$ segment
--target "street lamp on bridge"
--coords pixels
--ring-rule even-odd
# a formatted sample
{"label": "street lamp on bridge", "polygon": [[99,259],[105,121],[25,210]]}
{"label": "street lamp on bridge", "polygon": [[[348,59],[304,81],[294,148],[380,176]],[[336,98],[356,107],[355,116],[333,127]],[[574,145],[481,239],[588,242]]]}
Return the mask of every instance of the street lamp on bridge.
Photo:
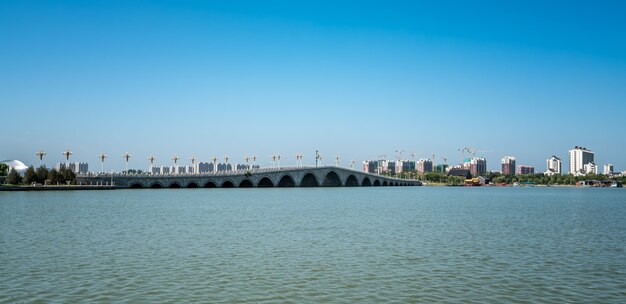
{"label": "street lamp on bridge", "polygon": [[244,156],[243,158],[246,163],[246,167],[248,171],[250,169],[249,164],[250,157],[248,156]]}
{"label": "street lamp on bridge", "polygon": [[213,170],[215,174],[217,171],[217,165],[216,163],[218,159],[216,156],[213,156],[211,159],[213,163]]}
{"label": "street lamp on bridge", "polygon": [[172,159],[174,163],[174,171],[173,173],[177,174],[179,173],[179,169],[177,165],[177,161],[181,158],[176,155],[175,155],[171,157],[171,161]]}
{"label": "street lamp on bridge", "polygon": [[152,156],[149,156],[148,158],[150,165],[149,169],[150,171],[151,174],[153,170],[153,163],[155,159],[156,161],[156,157]]}
{"label": "street lamp on bridge", "polygon": [[128,164],[129,160],[132,156],[132,155],[128,153],[130,152],[125,152],[125,155],[124,153],[123,157],[126,161],[126,174],[128,174]]}
{"label": "street lamp on bridge", "polygon": [[318,163],[320,159],[319,151],[317,149],[315,152],[315,165],[317,168],[318,164]]}
{"label": "street lamp on bridge", "polygon": [[98,155],[98,157],[101,161],[101,172],[104,172],[104,163],[105,159],[109,156],[107,155],[103,152],[102,153]]}
{"label": "street lamp on bridge", "polygon": [[302,154],[297,154],[295,155],[296,159],[296,166],[298,167],[302,167],[302,156],[303,158]]}
{"label": "street lamp on bridge", "polygon": [[188,159],[191,161],[192,165],[192,169],[194,174],[196,173],[195,161],[198,159],[194,156],[193,156]]}

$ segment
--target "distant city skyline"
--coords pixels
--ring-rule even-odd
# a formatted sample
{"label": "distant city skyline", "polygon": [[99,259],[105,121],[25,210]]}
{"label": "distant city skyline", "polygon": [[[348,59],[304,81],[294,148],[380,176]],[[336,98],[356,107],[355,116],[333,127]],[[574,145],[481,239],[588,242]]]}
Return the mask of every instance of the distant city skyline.
{"label": "distant city skyline", "polygon": [[0,137],[0,160],[16,159],[38,167],[37,151],[42,148],[48,152],[43,161],[50,168],[65,158],[60,154],[68,148],[74,152],[70,160],[89,163],[92,170],[100,168],[99,153],[107,153],[105,169],[125,170],[124,152],[132,153],[128,168],[147,169],[149,156],[156,155],[155,165],[171,164],[170,156],[177,154],[185,164],[192,155],[203,161],[229,155],[234,162],[243,163],[243,156],[257,155],[259,165],[267,166],[275,154],[284,155],[281,164],[296,164],[295,154],[303,154],[303,164],[314,164],[314,151],[319,150],[328,165],[338,154],[346,167],[352,159],[359,162],[402,151],[407,159],[412,152],[421,153],[414,159],[436,157],[435,163],[459,164],[461,146],[490,151],[476,154],[487,159],[487,170],[501,170],[501,157],[514,155],[518,165],[534,166],[537,173],[546,171],[546,160],[555,155],[568,167],[568,150],[581,145],[593,151],[598,169],[609,163],[619,172],[626,170],[622,120],[626,113],[626,62],[626,2],[587,3],[526,1],[522,4],[495,1],[478,4],[455,1],[449,3],[325,1],[305,2],[273,1],[204,2],[187,0],[138,2],[34,1],[3,2],[0,6],[0,84],[3,128]]}
{"label": "distant city skyline", "polygon": [[[215,155],[205,159],[193,155],[188,158],[178,156],[174,154],[169,157],[163,157],[161,163],[159,158],[154,156],[154,154],[138,159],[133,154],[126,152],[120,155],[123,160],[123,168],[117,168],[109,165],[109,155],[103,152],[96,156],[98,161],[91,161],[76,157],[74,152],[68,148],[62,151],[59,157],[46,161],[50,154],[45,149],[41,148],[34,153],[38,164],[26,162],[26,165],[32,165],[36,167],[41,164],[51,168],[58,167],[59,164],[68,163],[89,163],[91,172],[102,171],[101,168],[107,168],[103,171],[121,171],[129,169],[150,171],[151,166],[157,167],[166,166],[187,166],[200,163],[214,163],[221,164],[228,163],[232,165],[241,164],[247,164],[262,167],[277,167],[282,160],[282,166],[288,166],[315,165],[315,152],[309,162],[302,153],[297,153],[290,157],[284,154],[274,154],[268,157],[259,156],[255,154],[248,154],[238,158],[228,154],[222,157]],[[414,161],[416,165],[425,160],[432,161],[432,155],[420,157],[418,153],[401,154],[399,150],[391,154],[382,154],[370,159],[345,159],[339,155],[331,157],[324,156],[320,163],[326,165],[336,165],[339,156],[339,165],[345,167],[351,167],[354,160],[354,169],[359,170],[366,161],[387,160],[394,161],[400,159],[407,161]],[[477,156],[464,157],[466,165],[470,165],[467,169],[471,168],[474,161],[487,160],[488,166],[473,173],[492,171],[505,172],[504,160],[512,157],[513,164],[510,168],[513,174],[519,174],[520,167],[535,167],[535,173],[543,173],[549,169],[550,163],[555,156],[553,155],[546,159],[543,166],[525,165],[515,165],[516,160],[514,156],[506,155],[495,166],[489,158]],[[448,166],[463,165],[460,156],[458,161],[445,158],[445,162]],[[559,173],[561,174],[569,174],[571,170],[570,155],[565,160],[570,169]],[[602,167],[609,164],[613,170],[615,166],[611,163],[599,164],[594,162],[595,166]],[[433,164],[443,164],[444,160],[442,156]],[[106,158],[103,164],[102,158],[103,154]],[[280,160],[276,160],[276,156],[280,156]],[[614,172],[626,171],[618,169]],[[577,167],[582,167],[583,161]],[[577,149],[580,147],[576,146],[571,149]],[[254,156],[254,162],[250,161]],[[15,158],[17,160],[24,160]]]}

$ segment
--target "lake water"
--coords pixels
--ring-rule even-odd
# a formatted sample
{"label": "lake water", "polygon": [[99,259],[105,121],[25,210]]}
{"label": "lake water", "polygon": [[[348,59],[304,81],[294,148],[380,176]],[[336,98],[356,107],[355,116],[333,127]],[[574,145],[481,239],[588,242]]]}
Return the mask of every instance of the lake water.
{"label": "lake water", "polygon": [[323,303],[403,302],[478,303],[565,303],[626,303],[626,191],[622,189],[536,188],[377,187],[371,188],[191,189],[0,193],[0,303],[31,302],[161,302],[262,303],[266,302]]}

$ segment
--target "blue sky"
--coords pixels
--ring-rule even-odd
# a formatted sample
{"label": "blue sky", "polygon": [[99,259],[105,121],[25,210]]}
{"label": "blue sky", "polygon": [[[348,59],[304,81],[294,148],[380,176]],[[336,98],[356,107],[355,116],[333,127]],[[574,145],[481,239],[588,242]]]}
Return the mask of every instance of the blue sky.
{"label": "blue sky", "polygon": [[342,1],[4,1],[0,3],[0,101],[3,111],[0,159],[18,159],[38,165],[35,153],[41,146],[49,153],[44,162],[50,166],[62,159],[61,153],[69,145],[76,161],[88,161],[94,169],[99,168],[97,153],[108,153],[107,168],[123,169],[123,152],[134,154],[130,167],[146,168],[148,155],[156,155],[158,164],[169,164],[171,155],[207,160],[214,155],[240,160],[244,155],[256,155],[266,165],[273,154],[283,154],[284,164],[295,163],[294,153],[303,153],[305,163],[312,163],[316,148],[328,162],[338,154],[343,161],[372,159],[381,154],[394,155],[396,150],[446,158],[449,163],[460,161],[459,147],[482,148],[490,169],[499,169],[501,156],[516,155],[519,164],[533,165],[544,171],[546,158],[554,154],[566,160],[567,150],[579,144],[595,151],[598,164],[613,163],[619,171],[626,170],[624,124],[626,105],[626,5],[622,2],[546,1]]}

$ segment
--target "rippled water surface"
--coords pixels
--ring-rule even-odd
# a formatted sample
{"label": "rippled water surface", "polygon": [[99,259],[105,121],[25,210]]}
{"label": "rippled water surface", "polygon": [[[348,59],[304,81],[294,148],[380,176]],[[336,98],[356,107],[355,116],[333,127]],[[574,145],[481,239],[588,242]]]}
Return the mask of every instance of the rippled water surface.
{"label": "rippled water surface", "polygon": [[626,303],[626,190],[609,189],[393,187],[388,188],[248,189],[194,189],[0,193],[0,303],[29,302],[277,302],[430,302],[467,303],[542,302]]}

